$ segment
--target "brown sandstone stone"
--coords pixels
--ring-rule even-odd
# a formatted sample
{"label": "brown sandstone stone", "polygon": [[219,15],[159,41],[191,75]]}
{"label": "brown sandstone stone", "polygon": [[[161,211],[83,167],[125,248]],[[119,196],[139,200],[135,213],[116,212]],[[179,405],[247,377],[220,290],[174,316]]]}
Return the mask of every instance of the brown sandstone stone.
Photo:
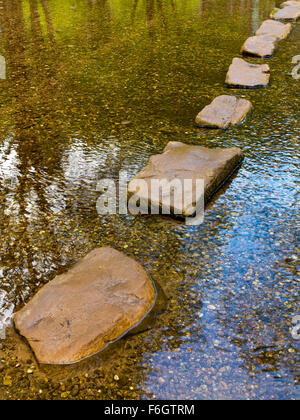
{"label": "brown sandstone stone", "polygon": [[[180,142],[169,142],[162,154],[152,156],[146,166],[129,184],[128,191],[129,195],[135,194],[149,206],[153,204],[161,207],[167,204],[164,194],[159,197],[151,195],[151,180],[156,179],[168,182],[175,180],[181,180],[183,184],[185,179],[199,180],[200,179],[204,181],[204,195],[196,196],[194,190],[190,190],[188,187],[184,189],[183,194],[186,199],[184,204],[176,202],[173,196],[171,201],[172,205],[171,212],[177,214],[176,209],[182,210],[181,216],[188,217],[193,215],[198,204],[203,199],[206,203],[210,198],[234,171],[243,160],[243,155],[241,149],[235,147],[231,148],[221,148],[211,149],[204,147],[187,145]],[[148,188],[137,191],[134,181],[144,180]]]}
{"label": "brown sandstone stone", "polygon": [[226,77],[226,83],[229,87],[240,88],[246,88],[251,89],[267,87],[269,82],[270,76],[270,67],[266,64],[261,65],[253,64],[249,63],[244,60],[240,58],[234,58]]}
{"label": "brown sandstone stone", "polygon": [[271,58],[274,53],[277,47],[277,38],[273,36],[265,35],[261,35],[257,36],[254,36],[247,39],[244,44],[241,50],[241,54],[253,56],[261,58]]}
{"label": "brown sandstone stone", "polygon": [[16,314],[14,320],[15,326],[19,333],[26,338],[39,362],[50,364],[71,364],[102,350],[110,343],[121,337],[140,322],[151,309],[154,303],[156,294],[154,285],[139,263],[112,248],[100,248],[92,251],[67,272],[57,277],[42,288],[28,304]]}
{"label": "brown sandstone stone", "polygon": [[289,7],[293,7],[300,8],[300,1],[296,0],[291,0],[283,2],[280,6],[282,8]]}
{"label": "brown sandstone stone", "polygon": [[284,8],[280,9],[276,9],[272,12],[270,17],[273,19],[281,21],[289,21],[296,22],[300,17],[300,8],[297,6],[292,5],[294,6],[285,6]]}
{"label": "brown sandstone stone", "polygon": [[196,117],[196,124],[201,127],[220,128],[226,128],[231,125],[235,125],[243,121],[250,110],[251,110],[252,106],[251,102],[245,99],[238,98],[234,96],[223,95],[214,99],[212,103],[204,108]]}
{"label": "brown sandstone stone", "polygon": [[285,39],[290,33],[292,29],[292,24],[289,23],[285,24],[281,22],[269,19],[269,20],[264,21],[259,29],[257,30],[256,35],[267,35],[276,37],[279,40]]}

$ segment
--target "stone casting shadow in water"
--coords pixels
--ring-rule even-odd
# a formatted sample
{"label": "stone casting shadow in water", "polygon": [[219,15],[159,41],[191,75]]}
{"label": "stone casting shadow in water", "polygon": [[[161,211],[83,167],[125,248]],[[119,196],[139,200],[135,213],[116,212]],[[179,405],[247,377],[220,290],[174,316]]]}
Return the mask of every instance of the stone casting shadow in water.
{"label": "stone casting shadow in water", "polygon": [[[113,377],[117,371],[121,378],[132,376],[134,382],[136,373],[135,370],[136,365],[141,363],[146,350],[141,344],[144,339],[142,333],[150,330],[160,323],[158,318],[164,313],[168,303],[168,299],[162,287],[157,282],[152,279],[157,291],[157,298],[151,312],[143,319],[141,323],[117,340],[109,345],[103,350],[76,363],[65,365],[48,365],[39,363],[25,338],[19,335],[14,328],[9,328],[7,332],[6,348],[4,350],[10,354],[10,358],[19,361],[22,368],[22,374],[20,371],[19,380],[22,381],[27,380],[28,376],[32,380],[40,383],[47,382],[47,386],[52,386],[57,387],[57,383],[63,382],[67,382],[71,383],[73,388],[77,386],[77,382],[88,376],[93,383],[98,383],[101,388],[104,384],[117,385],[122,385],[122,380],[119,382],[111,382]],[[141,367],[139,374],[144,378],[146,373],[145,369]],[[33,371],[33,375],[27,374]]]}
{"label": "stone casting shadow in water", "polygon": [[105,348],[76,362],[67,364],[45,364],[39,362],[25,337],[19,334],[16,328],[12,326],[7,329],[7,336],[13,348],[15,348],[17,352],[22,354],[28,358],[32,357],[38,365],[63,366],[78,364],[97,355],[104,354],[111,351],[112,347],[120,341],[144,332],[151,329],[153,326],[157,317],[164,312],[167,306],[168,299],[163,289],[158,282],[150,277],[155,288],[156,297],[152,308],[138,324],[130,329],[117,339],[107,344]]}
{"label": "stone casting shadow in water", "polygon": [[135,335],[140,334],[152,328],[153,325],[157,316],[163,313],[167,306],[168,299],[163,289],[158,282],[152,279],[156,289],[156,300],[153,308],[145,318],[135,327],[128,332],[124,337],[125,338]]}
{"label": "stone casting shadow in water", "polygon": [[18,332],[27,339],[36,356],[40,363],[49,364],[71,364],[82,360],[104,349],[140,325],[152,310],[157,298],[157,291],[155,285],[143,268],[137,261],[110,247],[96,248],[75,264],[70,270],[55,278],[44,286],[40,290],[14,317],[14,324]]}

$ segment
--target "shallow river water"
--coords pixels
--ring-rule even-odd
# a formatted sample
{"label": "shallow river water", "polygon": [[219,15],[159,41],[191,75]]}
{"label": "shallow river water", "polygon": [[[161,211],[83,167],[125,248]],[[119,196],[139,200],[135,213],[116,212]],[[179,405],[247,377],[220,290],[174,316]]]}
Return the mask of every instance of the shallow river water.
{"label": "shallow river water", "polygon": [[[254,102],[254,109],[244,124],[226,131],[200,130],[194,127],[195,115],[216,96],[228,92],[224,85],[225,75],[233,57],[238,56],[243,41],[254,32],[278,2],[265,0],[1,0],[0,5],[0,54],[6,58],[7,79],[0,81],[0,218],[1,244],[0,267],[0,398],[139,398],[200,399],[223,398],[291,399],[300,397],[299,341],[291,335],[292,319],[300,314],[298,265],[299,243],[297,190],[299,177],[300,81],[292,77],[292,58],[300,53],[300,24],[296,24],[292,35],[280,44],[279,52],[270,60],[271,82],[268,89],[236,92]],[[38,366],[26,345],[8,325],[12,312],[22,307],[42,285],[67,269],[94,247],[110,245],[137,259],[164,291],[166,297],[141,333],[120,340],[103,353],[70,367]],[[246,161],[207,207],[203,224],[191,227],[164,217],[98,216],[96,182],[102,178],[117,179],[120,169],[126,169],[130,178],[140,170],[152,154],[161,152],[170,140],[212,147],[240,146],[244,151]]]}

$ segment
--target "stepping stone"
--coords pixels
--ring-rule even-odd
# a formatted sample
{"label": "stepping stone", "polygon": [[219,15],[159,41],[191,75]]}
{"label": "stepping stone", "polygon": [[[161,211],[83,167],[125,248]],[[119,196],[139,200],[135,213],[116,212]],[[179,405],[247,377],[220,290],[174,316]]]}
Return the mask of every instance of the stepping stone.
{"label": "stepping stone", "polygon": [[289,23],[285,24],[281,22],[269,19],[269,20],[264,21],[261,26],[257,31],[256,34],[257,36],[262,35],[268,35],[274,37],[275,37],[279,40],[281,40],[285,39],[289,35],[292,30],[292,24]]}
{"label": "stepping stone", "polygon": [[[192,217],[196,210],[203,202],[207,202],[211,197],[230,176],[243,160],[243,154],[241,149],[235,147],[231,148],[223,148],[211,149],[200,146],[187,145],[180,142],[169,142],[162,154],[152,156],[144,169],[134,177],[129,184],[128,191],[129,196],[134,195],[149,206],[153,205],[163,208],[171,203],[171,214],[175,214],[182,217]],[[183,194],[184,202],[174,199],[174,195],[171,194],[171,200],[163,194],[159,194],[151,188],[151,184],[152,180],[160,180],[162,184],[176,180],[180,180],[183,185],[186,179],[193,180],[194,184],[198,180],[204,180],[204,191],[202,190],[200,196],[196,193],[195,189],[188,186],[183,188]],[[137,188],[139,180],[143,180],[146,188]]]}
{"label": "stepping stone", "polygon": [[296,22],[300,17],[300,7],[294,5],[292,6],[287,6],[281,9],[277,9],[277,8],[272,12],[270,17],[275,20],[284,21],[291,21]]}
{"label": "stepping stone", "polygon": [[228,87],[237,88],[243,88],[250,89],[263,88],[267,87],[270,79],[270,69],[267,64],[259,65],[255,64],[251,64],[240,58],[234,58],[226,77],[226,83]]}
{"label": "stepping stone", "polygon": [[19,333],[26,338],[39,362],[49,364],[71,364],[99,352],[140,323],[153,307],[156,296],[155,288],[151,280],[138,262],[111,248],[100,248],[92,251],[67,272],[57,277],[42,288],[30,302],[14,316],[15,326]]}
{"label": "stepping stone", "polygon": [[241,50],[241,54],[253,56],[261,58],[269,58],[273,55],[276,50],[277,46],[277,38],[273,36],[262,35],[260,36],[254,36],[247,39]]}
{"label": "stepping stone", "polygon": [[252,108],[251,102],[245,99],[241,99],[234,96],[223,95],[214,99],[212,103],[204,108],[196,117],[196,124],[201,127],[218,128],[227,128],[231,125],[235,125],[242,122],[246,117],[248,113]]}
{"label": "stepping stone", "polygon": [[281,8],[290,7],[295,7],[300,8],[300,1],[292,0],[291,1],[287,1],[281,4],[280,6]]}

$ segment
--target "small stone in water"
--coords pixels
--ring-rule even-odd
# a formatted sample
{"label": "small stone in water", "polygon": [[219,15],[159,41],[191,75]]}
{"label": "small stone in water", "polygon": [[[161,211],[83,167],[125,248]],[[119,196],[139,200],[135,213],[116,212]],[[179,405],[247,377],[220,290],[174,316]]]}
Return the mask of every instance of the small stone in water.
{"label": "small stone in water", "polygon": [[12,385],[12,381],[10,376],[5,376],[3,379],[3,384],[4,386],[8,386],[11,387]]}

